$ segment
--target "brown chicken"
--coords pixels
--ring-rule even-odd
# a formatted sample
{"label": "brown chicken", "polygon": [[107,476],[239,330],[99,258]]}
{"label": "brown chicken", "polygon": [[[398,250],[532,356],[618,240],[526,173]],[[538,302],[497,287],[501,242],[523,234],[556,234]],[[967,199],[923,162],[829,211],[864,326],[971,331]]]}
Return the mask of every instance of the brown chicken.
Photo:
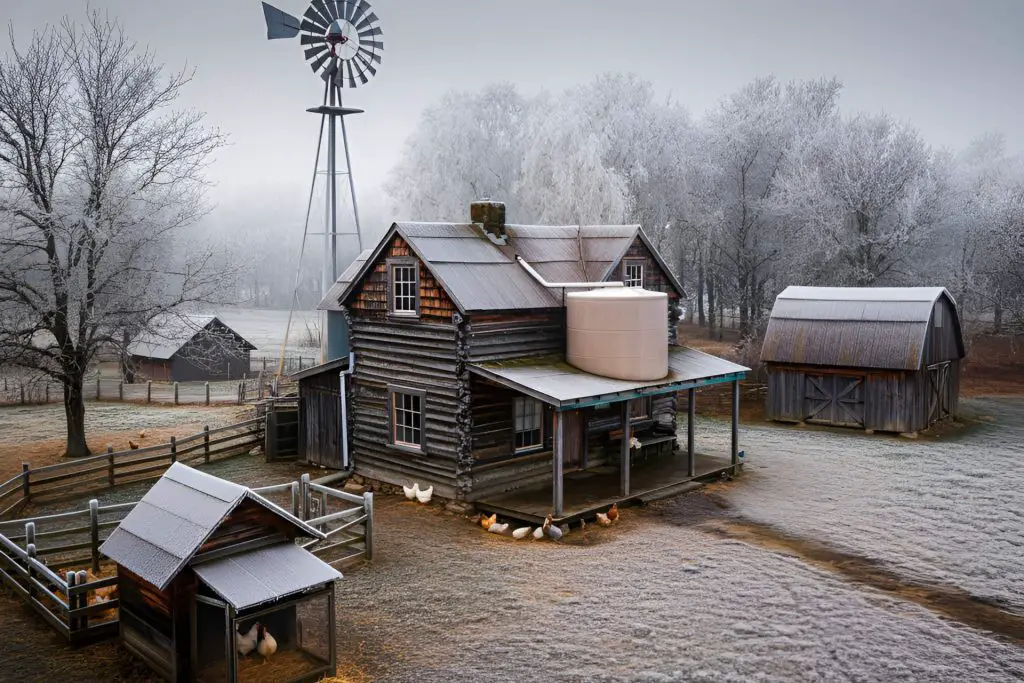
{"label": "brown chicken", "polygon": [[481,517],[481,524],[484,528],[489,530],[491,526],[495,524],[497,520],[497,514],[493,514],[489,517]]}
{"label": "brown chicken", "polygon": [[617,503],[613,503],[607,514],[608,519],[613,522],[617,521],[619,517],[619,512],[618,508]]}
{"label": "brown chicken", "polygon": [[129,439],[128,444],[130,449],[134,450],[139,448],[139,445],[135,442]]}

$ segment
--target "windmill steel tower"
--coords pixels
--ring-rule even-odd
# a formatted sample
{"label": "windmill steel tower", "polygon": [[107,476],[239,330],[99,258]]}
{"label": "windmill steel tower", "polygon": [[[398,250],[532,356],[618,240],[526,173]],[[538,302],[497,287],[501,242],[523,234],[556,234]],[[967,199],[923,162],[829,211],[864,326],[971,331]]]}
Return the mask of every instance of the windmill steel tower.
{"label": "windmill steel tower", "polygon": [[[366,0],[313,0],[300,19],[263,2],[268,39],[294,38],[300,34],[300,44],[313,72],[319,74],[324,83],[323,104],[306,110],[321,116],[321,122],[314,171],[313,186],[319,173],[320,153],[325,126],[327,130],[327,187],[325,207],[324,252],[322,279],[322,291],[325,295],[339,276],[337,260],[338,235],[353,235],[337,231],[337,175],[347,175],[358,250],[362,251],[361,230],[345,120],[346,116],[364,111],[342,106],[342,89],[366,84],[380,63],[383,44],[377,17]],[[344,318],[340,313],[328,313],[326,323],[322,329],[321,361],[325,362],[348,354],[348,336]],[[344,170],[339,173],[337,162],[337,131],[339,124],[344,151]],[[303,241],[303,251],[308,227],[313,191],[311,187]],[[283,369],[283,349],[280,373]]]}

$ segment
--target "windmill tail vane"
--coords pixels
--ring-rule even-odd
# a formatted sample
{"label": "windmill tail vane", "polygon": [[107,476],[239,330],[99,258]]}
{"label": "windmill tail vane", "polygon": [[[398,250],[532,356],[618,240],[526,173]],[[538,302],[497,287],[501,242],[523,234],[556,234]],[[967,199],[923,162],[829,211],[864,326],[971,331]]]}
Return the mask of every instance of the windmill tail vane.
{"label": "windmill tail vane", "polygon": [[264,2],[263,6],[268,39],[293,38],[301,33],[300,44],[304,49],[304,55],[314,73],[319,73],[324,81],[339,87],[355,87],[366,84],[380,63],[384,45],[377,17],[366,0],[313,0],[300,19]]}

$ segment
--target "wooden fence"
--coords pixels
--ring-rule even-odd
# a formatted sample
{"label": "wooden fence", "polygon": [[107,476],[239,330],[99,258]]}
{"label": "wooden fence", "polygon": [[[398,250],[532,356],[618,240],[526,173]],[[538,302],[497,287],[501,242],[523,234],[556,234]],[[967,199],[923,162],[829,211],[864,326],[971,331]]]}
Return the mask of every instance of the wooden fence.
{"label": "wooden fence", "polygon": [[121,485],[158,478],[174,461],[189,464],[205,463],[247,451],[263,444],[264,418],[259,417],[216,429],[205,428],[200,433],[180,439],[172,437],[168,443],[114,453],[111,447],[107,453],[34,468],[23,462],[21,473],[0,484],[0,517],[7,516],[29,503],[46,504],[72,499],[80,499],[86,495]]}
{"label": "wooden fence", "polygon": [[[116,593],[116,575],[103,576],[112,570],[110,563],[102,563],[99,547],[137,502],[100,506],[97,500],[90,500],[87,509],[0,522],[0,580],[71,643],[87,642],[115,635],[118,631],[118,599]],[[311,481],[307,473],[297,481],[253,489],[324,533],[328,538],[307,541],[301,546],[330,564],[335,565],[357,558],[373,559],[373,494],[353,495]],[[327,482],[339,475],[333,475],[320,481]]]}
{"label": "wooden fence", "polygon": [[[117,379],[96,377],[87,379],[84,386],[86,400],[166,404],[241,404],[262,399],[268,395],[286,393],[294,390],[295,384],[286,379],[258,376],[239,380],[207,382],[153,382],[127,383]],[[0,381],[0,405],[35,405],[63,402],[63,386],[58,382],[35,380],[22,382],[7,379]]]}

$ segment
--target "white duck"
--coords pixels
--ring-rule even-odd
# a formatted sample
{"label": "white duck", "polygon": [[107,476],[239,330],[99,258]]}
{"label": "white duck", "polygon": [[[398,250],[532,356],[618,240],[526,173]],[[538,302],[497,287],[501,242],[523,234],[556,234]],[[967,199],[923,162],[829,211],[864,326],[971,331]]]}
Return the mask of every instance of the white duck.
{"label": "white duck", "polygon": [[512,534],[514,539],[519,540],[524,538],[532,532],[532,527],[527,526],[515,529]]}
{"label": "white duck", "polygon": [[498,524],[497,523],[490,526],[487,532],[493,533],[502,534],[509,528],[510,524],[506,523]]}
{"label": "white duck", "polygon": [[409,500],[412,500],[418,497],[419,491],[418,483],[414,483],[412,487],[404,486],[403,484],[403,489],[405,497]]}
{"label": "white duck", "polygon": [[422,504],[428,504],[432,497],[433,490],[433,486],[431,486],[425,490],[417,491],[415,495],[418,501]]}

